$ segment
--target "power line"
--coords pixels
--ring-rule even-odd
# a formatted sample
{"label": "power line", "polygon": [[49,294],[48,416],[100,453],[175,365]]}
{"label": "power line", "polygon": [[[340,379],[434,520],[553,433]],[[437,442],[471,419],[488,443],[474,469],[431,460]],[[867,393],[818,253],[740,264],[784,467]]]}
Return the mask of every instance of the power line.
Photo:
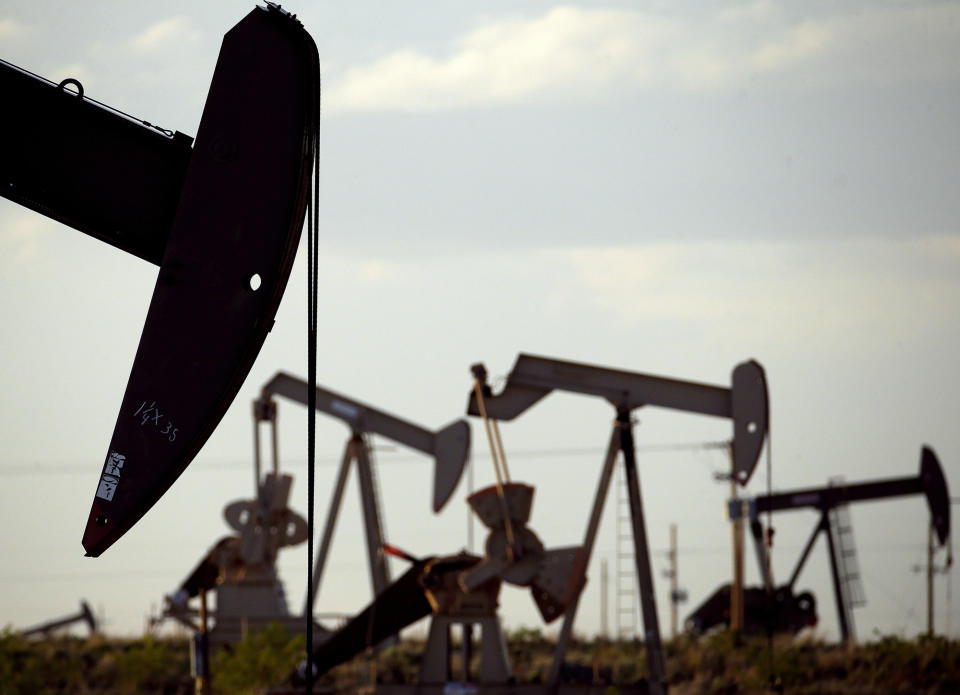
{"label": "power line", "polygon": [[[85,464],[49,463],[34,462],[10,465],[0,464],[0,476],[35,475],[88,475],[92,470]],[[673,453],[715,450],[725,450],[730,444],[726,441],[664,443],[636,446],[637,453]],[[597,447],[562,447],[558,448],[516,450],[511,452],[511,457],[528,458],[545,458],[575,456],[602,455],[605,449]],[[232,459],[228,461],[215,461],[207,459],[198,461],[200,465],[194,466],[193,470],[208,473],[220,473],[248,467],[251,463]],[[398,448],[390,446],[376,446],[375,450],[389,455],[380,459],[380,463],[403,464],[423,461],[423,457],[415,454],[397,453]],[[340,459],[335,457],[317,458],[316,465],[333,466],[340,464]],[[304,465],[307,461],[300,459],[288,459],[284,462],[288,465]],[[481,452],[473,457],[489,458],[489,453]]]}

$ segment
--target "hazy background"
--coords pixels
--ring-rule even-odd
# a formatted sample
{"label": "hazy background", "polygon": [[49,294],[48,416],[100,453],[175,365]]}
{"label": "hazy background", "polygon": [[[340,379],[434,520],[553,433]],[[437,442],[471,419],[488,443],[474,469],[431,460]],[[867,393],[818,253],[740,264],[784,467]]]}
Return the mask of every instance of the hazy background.
{"label": "hazy background", "polygon": [[[703,3],[547,2],[405,3],[366,2],[290,4],[318,43],[324,79],[321,149],[320,383],[434,429],[463,415],[473,362],[484,360],[493,376],[505,376],[521,351],[728,386],[734,364],[753,356],[766,367],[771,394],[773,489],[917,473],[921,444],[933,445],[957,494],[960,447],[957,394],[960,383],[960,4],[943,2]],[[222,506],[252,493],[250,402],[276,369],[305,375],[305,265],[299,258],[275,327],[239,396],[201,455],[141,523],[100,559],[84,559],[80,540],[155,281],[155,267],[0,199],[0,437],[1,623],[22,627],[75,610],[82,597],[103,613],[109,632],[132,634],[222,534]],[[0,56],[55,81],[75,76],[90,96],[158,124],[194,135],[223,33],[252,8],[250,3],[13,2],[0,0]],[[556,393],[503,430],[513,478],[537,485],[532,526],[548,545],[577,544],[582,537],[614,411],[600,400]],[[684,615],[731,575],[730,532],[723,510],[728,488],[712,479],[728,465],[721,451],[641,452],[639,462],[663,631],[668,633],[667,526],[678,523],[680,582],[690,594]],[[924,576],[913,569],[925,561],[928,513],[921,497],[851,507],[868,606],[855,611],[859,637],[925,630]],[[377,451],[388,539],[416,554],[455,551],[466,544],[465,484],[439,518],[429,513],[431,465],[415,453],[387,446]],[[369,600],[355,483],[351,481],[317,610],[354,612]],[[651,409],[638,411],[637,445],[708,442],[730,438],[728,421]],[[611,495],[576,625],[585,634],[600,629],[599,560],[610,562],[610,626],[614,629],[615,503]],[[282,469],[296,476],[293,507],[305,514],[305,409],[283,402],[280,413]],[[812,511],[775,516],[774,575],[785,581],[817,517]],[[317,513],[322,522],[347,429],[320,416]],[[825,548],[822,539],[797,585],[818,595],[822,636],[838,637]],[[301,611],[305,582],[305,548],[283,551],[280,563],[293,611]],[[528,592],[506,587],[501,598],[507,627],[540,624]],[[947,612],[948,577],[937,576],[937,630],[960,630],[960,607]],[[494,479],[481,426],[474,422],[475,485]],[[747,492],[766,491],[765,457]],[[759,581],[750,547],[747,578]]]}

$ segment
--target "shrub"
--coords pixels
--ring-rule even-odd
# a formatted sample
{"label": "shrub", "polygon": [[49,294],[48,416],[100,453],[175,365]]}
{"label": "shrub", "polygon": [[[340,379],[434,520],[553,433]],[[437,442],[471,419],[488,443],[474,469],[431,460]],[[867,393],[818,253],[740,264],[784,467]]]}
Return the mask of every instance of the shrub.
{"label": "shrub", "polygon": [[305,658],[305,636],[299,635],[291,638],[281,623],[272,623],[262,630],[251,634],[231,648],[223,648],[214,657],[211,671],[214,691],[226,695],[254,694],[262,692],[269,688],[284,684],[296,668]]}

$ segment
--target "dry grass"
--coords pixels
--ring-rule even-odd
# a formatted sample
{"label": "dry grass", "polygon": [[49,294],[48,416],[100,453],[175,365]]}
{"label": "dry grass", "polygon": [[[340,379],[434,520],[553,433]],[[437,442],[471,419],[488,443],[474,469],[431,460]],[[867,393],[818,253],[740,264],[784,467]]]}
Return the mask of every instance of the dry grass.
{"label": "dry grass", "polygon": [[[781,692],[799,695],[943,695],[960,693],[960,642],[941,639],[884,637],[849,650],[814,639],[799,642],[779,638],[771,645],[764,639],[740,640],[730,633],[720,632],[699,640],[682,637],[665,644],[670,691],[674,695],[724,695],[775,692],[770,684],[778,684]],[[0,633],[0,695],[42,695],[67,692],[72,695],[183,694],[194,692],[189,673],[189,645],[185,640],[72,638],[27,641],[8,629]],[[214,684],[217,692],[241,695],[267,692],[272,687],[283,685],[287,674],[302,657],[303,638],[290,638],[276,626],[214,659]],[[574,640],[566,659],[575,665],[566,675],[596,684],[633,684],[648,676],[642,643]],[[322,677],[318,685],[340,692],[354,692],[365,683],[415,683],[421,660],[423,641],[408,640],[375,656],[362,656]],[[544,682],[551,662],[553,646],[538,630],[524,629],[508,634],[510,657],[517,682]]]}

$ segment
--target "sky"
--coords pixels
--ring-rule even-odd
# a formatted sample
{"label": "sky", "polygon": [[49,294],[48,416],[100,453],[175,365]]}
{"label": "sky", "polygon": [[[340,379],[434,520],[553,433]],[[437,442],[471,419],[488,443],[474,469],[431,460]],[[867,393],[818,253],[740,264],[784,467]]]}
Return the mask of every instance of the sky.
{"label": "sky", "polygon": [[[433,429],[463,416],[474,361],[502,380],[520,351],[726,386],[735,364],[754,357],[765,366],[771,398],[770,476],[765,452],[745,495],[825,484],[834,475],[850,481],[915,475],[923,443],[934,447],[955,490],[960,486],[960,359],[960,5],[950,2],[580,2],[395,3],[364,1],[291,5],[319,47],[323,84],[321,129],[319,383]],[[253,493],[250,402],[277,369],[306,375],[304,247],[273,329],[238,397],[197,459],[142,521],[100,559],[83,558],[80,540],[155,282],[157,268],[3,199],[0,203],[0,440],[0,518],[4,523],[0,624],[22,627],[72,612],[86,598],[114,634],[136,634],[211,545],[228,532],[221,508]],[[222,35],[251,9],[251,3],[0,2],[0,57],[55,81],[74,76],[89,96],[164,127],[195,134]],[[714,477],[728,467],[723,452],[696,446],[730,438],[728,421],[644,407],[635,413],[640,472],[662,631],[670,632],[666,554],[670,523],[679,526],[679,582],[689,593],[683,616],[731,575],[730,529],[723,512],[729,488]],[[581,543],[614,411],[596,399],[557,393],[502,429],[512,477],[537,487],[531,526],[549,547]],[[855,611],[858,636],[913,635],[926,629],[924,561],[929,517],[922,498],[859,504],[850,508],[867,605]],[[376,441],[387,538],[417,555],[454,552],[467,545],[466,480],[440,516],[430,513],[431,462],[416,453]],[[369,600],[356,484],[350,481],[317,611],[355,613]],[[610,495],[575,629],[589,635],[601,630],[600,561],[610,564],[609,630],[615,631],[616,499]],[[295,476],[292,507],[305,514],[306,424],[301,405],[280,404],[280,468]],[[774,575],[785,582],[817,517],[800,511],[775,516]],[[322,521],[347,429],[320,416],[316,516]],[[822,539],[797,584],[818,596],[821,638],[839,635]],[[307,556],[303,546],[283,551],[279,563],[292,611],[302,610]],[[500,598],[506,627],[540,625],[527,592],[508,586]],[[960,605],[948,610],[950,578],[936,577],[936,630],[960,632]],[[479,422],[472,422],[475,488],[495,479]],[[751,552],[747,552],[747,581],[759,581]]]}

